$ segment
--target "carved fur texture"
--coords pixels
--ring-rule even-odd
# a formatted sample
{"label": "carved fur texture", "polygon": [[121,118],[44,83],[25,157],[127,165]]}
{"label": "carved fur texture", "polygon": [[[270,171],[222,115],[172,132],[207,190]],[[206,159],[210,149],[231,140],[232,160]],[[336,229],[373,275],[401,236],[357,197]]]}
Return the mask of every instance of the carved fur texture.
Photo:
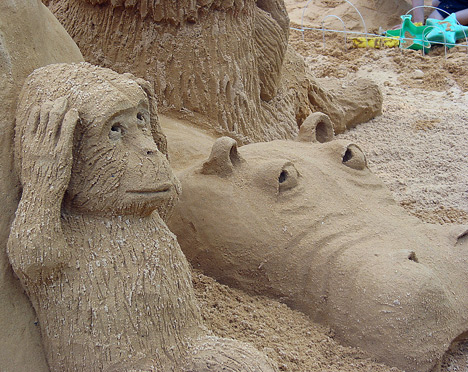
{"label": "carved fur texture", "polygon": [[121,72],[131,72],[152,82],[162,112],[188,119],[193,123],[214,133],[228,135],[243,143],[294,138],[303,120],[312,112],[320,111],[329,115],[337,133],[377,115],[381,112],[382,99],[378,86],[367,80],[347,84],[346,91],[331,91],[323,82],[317,83],[303,61],[288,45],[289,21],[283,0],[248,1],[244,0],[206,1],[137,0],[133,1],[104,1],[98,6],[95,1],[77,0],[51,0],[48,5],[77,43],[88,61]]}

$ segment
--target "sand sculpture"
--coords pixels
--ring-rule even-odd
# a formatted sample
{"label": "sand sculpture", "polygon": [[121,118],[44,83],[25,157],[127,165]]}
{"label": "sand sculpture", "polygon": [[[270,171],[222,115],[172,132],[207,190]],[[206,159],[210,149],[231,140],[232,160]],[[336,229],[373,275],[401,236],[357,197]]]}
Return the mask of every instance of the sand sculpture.
{"label": "sand sculpture", "polygon": [[19,199],[18,194],[18,181],[13,172],[13,140],[16,100],[25,79],[34,69],[51,63],[81,61],[83,58],[77,46],[48,9],[38,0],[0,0],[0,202],[1,208],[0,229],[0,369],[6,372],[17,371],[20,365],[22,370],[40,372],[48,370],[42,349],[39,331],[34,312],[18,281],[13,274],[6,253],[6,244],[10,228]]}
{"label": "sand sculpture", "polygon": [[155,112],[154,96],[146,83],[105,69],[83,63],[51,65],[37,70],[28,77],[20,96],[16,118],[15,161],[22,187],[22,193],[8,242],[8,255],[13,268],[36,310],[50,371],[185,371],[218,371],[224,368],[231,371],[276,371],[269,361],[257,351],[242,343],[210,336],[203,327],[193,292],[188,264],[174,236],[164,222],[180,192],[179,184],[172,172],[164,153],[165,145]]}
{"label": "sand sculpture", "polygon": [[[201,164],[178,173],[183,192],[175,213],[169,223],[188,259],[196,267],[223,283],[240,288],[252,293],[272,296],[309,315],[314,320],[331,327],[339,340],[346,344],[359,347],[378,360],[408,371],[428,371],[435,367],[451,343],[458,337],[466,337],[468,328],[468,294],[465,287],[468,277],[468,242],[465,228],[451,229],[424,224],[404,211],[393,199],[383,183],[367,169],[364,153],[355,145],[339,140],[328,141],[327,121],[311,117],[308,134],[305,128],[299,137],[312,142],[274,141],[243,146],[238,149],[234,140],[223,136],[214,143],[210,157]],[[317,124],[323,128],[314,133]]]}
{"label": "sand sculpture", "polygon": [[159,111],[187,119],[200,128],[210,129],[215,135],[228,134],[242,143],[268,140],[293,138],[305,118],[312,112],[320,111],[329,115],[337,133],[370,119],[381,112],[382,96],[377,86],[369,80],[354,80],[328,86],[331,80],[318,83],[307,69],[303,61],[288,45],[289,21],[283,0],[234,1],[204,0],[191,1],[149,0],[45,0],[50,8],[80,47],[87,61],[122,72],[131,72],[152,82],[158,101]]}

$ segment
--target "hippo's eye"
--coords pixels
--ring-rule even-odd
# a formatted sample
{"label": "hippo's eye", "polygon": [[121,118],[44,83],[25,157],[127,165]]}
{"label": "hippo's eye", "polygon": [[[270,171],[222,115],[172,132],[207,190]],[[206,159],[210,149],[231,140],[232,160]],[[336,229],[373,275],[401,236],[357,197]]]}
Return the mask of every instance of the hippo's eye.
{"label": "hippo's eye", "polygon": [[281,192],[290,189],[298,185],[298,179],[299,175],[296,169],[293,164],[289,163],[283,167],[278,177],[278,184],[279,184],[278,188],[279,192]]}
{"label": "hippo's eye", "polygon": [[354,144],[350,144],[346,149],[342,159],[342,163],[350,168],[358,170],[362,170],[366,168],[367,162],[364,154],[358,146]]}
{"label": "hippo's eye", "polygon": [[140,112],[138,112],[136,116],[139,121],[140,119],[140,121],[144,119],[144,117],[142,113]]}
{"label": "hippo's eye", "polygon": [[109,137],[112,141],[116,141],[120,139],[122,136],[124,132],[123,127],[118,123],[114,124],[113,124],[109,132]]}

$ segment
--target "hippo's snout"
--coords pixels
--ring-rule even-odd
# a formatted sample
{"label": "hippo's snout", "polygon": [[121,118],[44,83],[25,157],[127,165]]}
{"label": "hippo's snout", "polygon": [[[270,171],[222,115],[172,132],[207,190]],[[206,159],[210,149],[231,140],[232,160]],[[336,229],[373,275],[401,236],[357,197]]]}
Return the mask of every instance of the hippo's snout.
{"label": "hippo's snout", "polygon": [[[413,243],[412,248],[395,247],[390,242],[381,241],[349,248],[328,257],[326,265],[329,271],[326,284],[316,286],[323,292],[313,294],[314,299],[324,297],[328,300],[314,303],[322,309],[311,308],[312,316],[319,316],[319,320],[328,324],[332,324],[338,338],[346,343],[358,346],[392,365],[417,365],[418,370],[430,370],[446,351],[454,339],[468,329],[465,294],[457,283],[456,269],[450,262],[451,254],[440,247],[432,247],[428,241],[418,246]],[[440,259],[445,252],[445,260]],[[438,255],[433,253],[439,249]]]}

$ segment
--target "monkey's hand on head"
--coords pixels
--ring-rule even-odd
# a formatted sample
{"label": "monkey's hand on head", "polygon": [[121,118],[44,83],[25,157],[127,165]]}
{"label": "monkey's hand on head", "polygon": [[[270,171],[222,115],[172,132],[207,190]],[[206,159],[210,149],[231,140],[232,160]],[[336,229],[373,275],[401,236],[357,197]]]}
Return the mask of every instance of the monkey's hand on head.
{"label": "monkey's hand on head", "polygon": [[22,281],[52,281],[59,276],[62,269],[68,265],[70,257],[70,253],[61,228],[61,206],[63,197],[69,183],[73,161],[72,155],[74,131],[79,118],[76,110],[67,110],[67,101],[64,97],[52,102],[48,102],[39,107],[34,107],[31,111],[27,125],[22,135],[21,160],[21,178],[23,186],[23,191],[12,227],[7,246],[7,252],[13,268]]}
{"label": "monkey's hand on head", "polygon": [[64,193],[68,186],[70,178],[73,159],[72,153],[74,132],[78,119],[78,113],[75,109],[67,110],[67,98],[60,98],[53,102],[46,102],[40,107],[33,107],[23,136],[21,175],[24,192],[35,194],[41,198],[46,198],[45,202],[50,201],[56,206],[55,202],[61,203]]}

